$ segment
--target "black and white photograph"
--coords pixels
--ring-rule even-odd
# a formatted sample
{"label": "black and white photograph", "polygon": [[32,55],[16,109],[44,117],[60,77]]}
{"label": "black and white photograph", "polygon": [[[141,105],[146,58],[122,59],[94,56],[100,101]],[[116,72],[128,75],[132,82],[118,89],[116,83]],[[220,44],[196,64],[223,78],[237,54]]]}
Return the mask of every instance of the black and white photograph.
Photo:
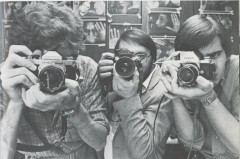
{"label": "black and white photograph", "polygon": [[174,38],[154,38],[153,41],[155,42],[157,49],[157,60],[158,62],[162,62],[168,58],[171,54],[172,53],[176,52],[175,51],[174,46]]}
{"label": "black and white photograph", "polygon": [[121,25],[110,25],[109,28],[109,49],[114,49],[117,42],[120,37],[121,34],[127,30],[140,29],[141,29],[141,24],[140,26],[138,25],[130,25],[132,26],[128,25],[127,26]]}
{"label": "black and white photograph", "polygon": [[240,0],[100,0],[48,1],[44,0],[36,1],[18,1],[2,0],[0,4],[0,143],[0,159],[240,159],[240,99],[239,64],[240,42]]}
{"label": "black and white photograph", "polygon": [[85,44],[98,44],[105,43],[106,39],[106,22],[102,21],[84,21],[83,23],[83,27],[85,35]]}
{"label": "black and white photograph", "polygon": [[108,4],[108,12],[111,14],[136,14],[140,12],[140,10],[141,4],[140,6],[141,1],[126,1],[123,0],[119,1],[109,1]]}
{"label": "black and white photograph", "polygon": [[92,1],[88,0],[86,1],[73,1],[73,10],[83,18],[90,17],[98,17],[105,16],[106,12],[106,2],[104,1]]}
{"label": "black and white photograph", "polygon": [[171,36],[175,36],[180,26],[180,24],[179,15],[176,13],[151,13],[150,15],[149,13],[148,22],[149,34],[153,36],[162,36],[166,35]]}
{"label": "black and white photograph", "polygon": [[180,7],[180,0],[151,0],[153,1],[148,1],[148,7],[151,9],[160,8],[164,7],[162,8],[176,8]]}

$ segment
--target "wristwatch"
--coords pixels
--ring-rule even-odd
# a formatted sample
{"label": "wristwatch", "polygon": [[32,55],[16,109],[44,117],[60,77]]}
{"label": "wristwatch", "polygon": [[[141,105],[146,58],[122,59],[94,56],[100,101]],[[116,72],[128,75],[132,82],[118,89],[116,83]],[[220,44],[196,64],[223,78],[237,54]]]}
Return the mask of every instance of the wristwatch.
{"label": "wristwatch", "polygon": [[62,116],[68,117],[77,115],[78,114],[78,110],[76,109],[72,109],[70,110],[66,110],[62,111]]}
{"label": "wristwatch", "polygon": [[203,105],[205,106],[209,106],[217,97],[217,95],[215,91],[211,91],[213,92],[210,94],[211,95],[206,98],[200,100]]}
{"label": "wristwatch", "polygon": [[76,97],[76,101],[77,105],[76,107],[72,109],[64,110],[61,111],[62,115],[63,116],[68,117],[72,117],[78,114],[79,110],[79,97]]}

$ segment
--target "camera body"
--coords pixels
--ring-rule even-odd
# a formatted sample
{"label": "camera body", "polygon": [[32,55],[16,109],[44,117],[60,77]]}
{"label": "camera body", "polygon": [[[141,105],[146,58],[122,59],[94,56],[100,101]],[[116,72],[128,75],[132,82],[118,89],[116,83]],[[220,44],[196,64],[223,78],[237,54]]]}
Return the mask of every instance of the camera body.
{"label": "camera body", "polygon": [[28,56],[27,59],[31,61],[37,66],[37,70],[33,73],[38,77],[39,80],[41,91],[49,93],[54,93],[62,91],[65,87],[65,79],[66,77],[74,80],[76,79],[76,74],[77,68],[76,61],[71,57],[70,56],[67,60],[63,60],[61,55],[59,54],[55,51],[49,51],[42,56],[35,56],[37,55]]}
{"label": "camera body", "polygon": [[[120,50],[115,50],[115,59],[111,59],[114,61],[115,65],[115,69],[118,74],[123,78],[127,80],[131,80],[133,77],[134,72],[136,68],[138,69],[139,73],[139,78],[140,80],[139,85],[141,85],[142,71],[142,66],[141,62],[137,59],[135,58],[133,53],[126,49],[118,49]],[[109,76],[111,77],[106,77],[105,79],[101,81],[102,83],[103,89],[103,93],[105,97],[108,93],[113,91],[112,84],[113,76]]]}
{"label": "camera body", "polygon": [[179,68],[177,73],[178,81],[179,86],[188,87],[195,87],[197,83],[196,84],[196,80],[199,75],[202,76],[208,80],[212,80],[216,77],[215,76],[216,67],[214,63],[211,59],[210,57],[206,57],[202,60],[199,59],[194,52],[190,51],[186,51],[184,52],[180,52],[178,56],[174,58],[176,59],[174,60],[179,60],[181,64],[181,67]]}
{"label": "camera body", "polygon": [[133,76],[134,72],[136,68],[138,69],[142,68],[142,66],[141,62],[137,59],[135,59],[133,53],[126,49],[121,49],[115,52],[116,56],[117,57],[120,59],[116,60],[115,67],[116,72],[123,78],[127,79],[131,79]]}

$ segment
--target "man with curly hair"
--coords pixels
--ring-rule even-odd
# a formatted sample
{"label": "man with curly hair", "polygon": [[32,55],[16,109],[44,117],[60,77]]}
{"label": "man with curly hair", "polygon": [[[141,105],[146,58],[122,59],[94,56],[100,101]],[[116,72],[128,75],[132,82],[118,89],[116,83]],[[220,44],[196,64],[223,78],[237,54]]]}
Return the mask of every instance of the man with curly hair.
{"label": "man with curly hair", "polygon": [[[93,159],[97,158],[97,151],[101,150],[105,145],[105,140],[108,133],[108,123],[104,115],[104,102],[102,97],[97,74],[97,64],[90,58],[79,55],[79,53],[82,49],[83,37],[82,21],[79,17],[75,15],[71,9],[65,6],[58,6],[57,4],[42,2],[32,2],[23,9],[23,11],[17,14],[12,25],[9,37],[10,45],[7,58],[1,68],[1,93],[0,116],[1,121],[0,126],[1,131],[0,136],[0,159],[8,159],[13,158],[16,150],[25,155],[25,158],[46,158]],[[40,87],[39,80],[33,72],[38,67],[25,57],[37,53],[42,55],[50,51],[55,51],[64,59],[71,56],[76,62],[76,80],[65,78],[65,89],[54,94],[43,92]]]}

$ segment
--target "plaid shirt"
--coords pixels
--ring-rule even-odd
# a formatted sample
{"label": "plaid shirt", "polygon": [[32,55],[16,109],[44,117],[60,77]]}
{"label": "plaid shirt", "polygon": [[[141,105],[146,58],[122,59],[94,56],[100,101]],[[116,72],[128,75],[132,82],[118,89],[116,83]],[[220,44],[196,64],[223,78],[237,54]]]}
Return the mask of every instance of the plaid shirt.
{"label": "plaid shirt", "polygon": [[[84,142],[78,132],[77,128],[68,120],[67,131],[65,136],[65,140],[58,142],[60,138],[62,130],[62,122],[60,117],[53,128],[52,123],[56,111],[52,111],[44,112],[26,107],[25,108],[20,123],[20,129],[18,135],[18,143],[26,144],[29,145],[40,146],[44,145],[41,136],[39,139],[39,134],[48,141],[54,147],[50,150],[41,152],[20,152],[30,156],[45,157],[55,157],[67,155],[71,153],[76,150],[80,153],[79,157],[84,159],[89,158],[96,158],[96,151],[85,143]],[[103,125],[108,129],[108,123],[106,119],[104,114],[106,110],[105,107],[103,98],[101,94],[101,90],[97,73],[97,65],[92,59],[83,56],[79,56],[77,60],[78,67],[80,72],[81,82],[79,79],[80,93],[80,99],[81,103],[86,109],[89,113],[90,117],[95,121]],[[2,90],[1,91],[0,118],[2,118],[7,105],[7,99]]]}

